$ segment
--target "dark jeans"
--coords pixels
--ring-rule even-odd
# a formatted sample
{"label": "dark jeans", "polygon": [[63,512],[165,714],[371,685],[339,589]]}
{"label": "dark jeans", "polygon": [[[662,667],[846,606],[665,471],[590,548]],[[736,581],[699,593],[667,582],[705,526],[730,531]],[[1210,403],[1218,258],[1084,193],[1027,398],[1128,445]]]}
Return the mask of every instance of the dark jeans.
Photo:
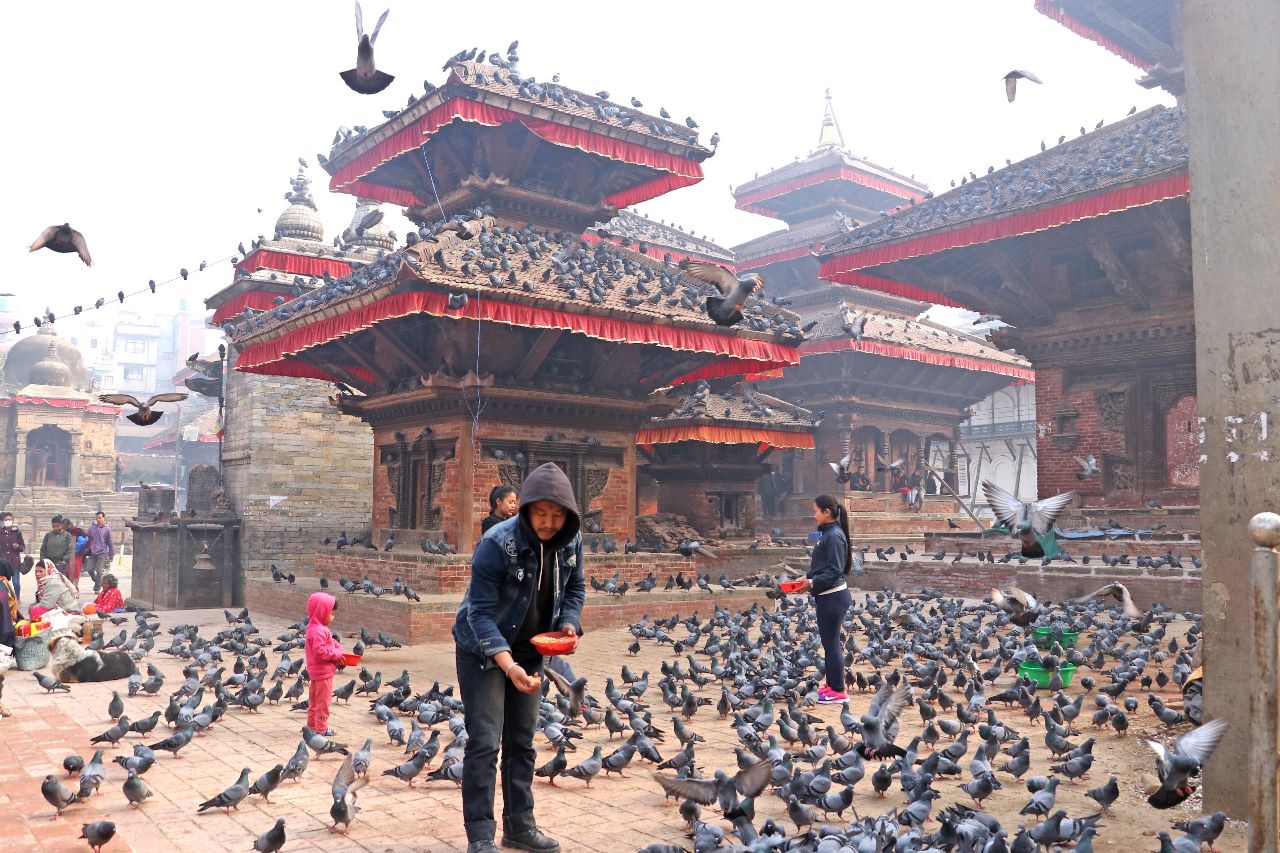
{"label": "dark jeans", "polygon": [[[463,815],[468,841],[493,840],[496,832],[493,807],[500,746],[504,818],[532,813],[534,803],[532,790],[536,753],[533,743],[541,694],[521,694],[497,666],[482,667],[486,660],[458,647],[455,655],[459,689],[464,705],[468,740],[465,748],[462,787]],[[517,661],[528,673],[541,672],[541,656]]]}
{"label": "dark jeans", "polygon": [[843,692],[845,687],[844,676],[844,650],[840,640],[841,627],[844,616],[852,603],[852,594],[846,589],[839,592],[814,596],[817,623],[824,652],[827,685],[834,691]]}

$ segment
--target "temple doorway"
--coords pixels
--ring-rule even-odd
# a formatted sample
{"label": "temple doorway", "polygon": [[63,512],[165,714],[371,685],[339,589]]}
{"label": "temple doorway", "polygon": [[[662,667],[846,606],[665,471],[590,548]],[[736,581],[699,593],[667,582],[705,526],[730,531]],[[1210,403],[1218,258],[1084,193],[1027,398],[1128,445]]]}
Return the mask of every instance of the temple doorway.
{"label": "temple doorway", "polygon": [[862,468],[871,481],[871,491],[883,491],[887,489],[887,474],[883,471],[884,465],[876,462],[878,456],[882,455],[881,448],[884,440],[882,431],[875,426],[865,425],[853,430],[850,443],[853,459],[851,466],[851,474]]}
{"label": "temple doorway", "polygon": [[70,434],[54,425],[45,425],[29,432],[26,441],[26,481],[27,485],[65,487],[69,485],[72,452]]}

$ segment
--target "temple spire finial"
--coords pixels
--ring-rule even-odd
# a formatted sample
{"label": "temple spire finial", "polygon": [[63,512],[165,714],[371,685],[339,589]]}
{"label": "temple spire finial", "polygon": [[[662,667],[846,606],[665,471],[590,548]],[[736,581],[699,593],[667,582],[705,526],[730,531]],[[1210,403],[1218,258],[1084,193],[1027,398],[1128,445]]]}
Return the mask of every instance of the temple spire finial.
{"label": "temple spire finial", "polygon": [[817,149],[833,148],[844,150],[845,142],[832,106],[831,91],[828,87],[825,92],[825,101],[824,112]]}

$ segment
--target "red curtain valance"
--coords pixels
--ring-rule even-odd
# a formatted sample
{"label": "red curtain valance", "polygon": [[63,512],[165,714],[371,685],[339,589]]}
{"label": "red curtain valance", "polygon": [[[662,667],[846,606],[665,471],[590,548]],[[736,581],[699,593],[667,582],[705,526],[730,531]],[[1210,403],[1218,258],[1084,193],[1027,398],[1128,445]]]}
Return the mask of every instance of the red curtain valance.
{"label": "red curtain valance", "polygon": [[800,348],[802,357],[848,350],[880,356],[897,358],[942,366],[1001,375],[1034,382],[1034,370],[1028,367],[969,356],[928,351],[864,340],[860,341],[852,338],[839,338],[803,344]]}
{"label": "red curtain valance", "polygon": [[1187,195],[1189,191],[1189,174],[1184,173],[1125,188],[1065,202],[1048,208],[1010,215],[1000,219],[986,221],[938,233],[923,235],[896,243],[857,250],[830,259],[823,263],[819,273],[821,278],[846,283],[840,276],[850,270],[861,270],[915,257],[1045,230],[1078,221]]}
{"label": "red curtain valance", "polygon": [[1078,35],[1094,42],[1143,70],[1149,70],[1155,62],[1141,57],[1095,30],[1086,24],[1072,17],[1052,0],[1036,0],[1035,9]]}
{"label": "red curtain valance", "polygon": [[707,331],[573,313],[506,302],[473,296],[462,310],[448,311],[446,294],[431,292],[410,292],[386,297],[369,305],[283,333],[279,337],[246,347],[238,358],[237,369],[279,375],[314,375],[315,371],[307,374],[279,372],[282,360],[309,348],[369,327],[380,321],[419,313],[483,320],[531,328],[556,328],[610,341],[657,345],[676,350],[708,353],[727,356],[753,371],[799,363],[796,348],[774,342],[732,337]]}
{"label": "red curtain valance", "polygon": [[812,250],[807,245],[766,255],[759,257],[740,261],[736,266],[737,272],[742,272],[761,269],[769,265],[812,255],[816,249],[821,249],[820,244]]}
{"label": "red curtain valance", "polygon": [[212,321],[214,325],[220,324],[241,313],[245,307],[258,310],[264,311],[274,307],[272,303],[275,294],[258,291],[247,291],[237,295],[216,308]]}
{"label": "red curtain valance", "polygon": [[762,444],[784,449],[813,449],[815,445],[811,434],[767,429],[709,425],[682,424],[665,427],[646,428],[638,431],[636,444],[647,448],[655,444],[695,441],[720,444]]}
{"label": "red curtain valance", "polygon": [[738,198],[735,205],[740,209],[769,216],[769,208],[759,202],[778,197],[794,190],[830,181],[851,181],[860,185],[886,192],[903,199],[925,200],[922,192],[890,180],[867,174],[859,170],[842,165],[832,167],[765,187]]}
{"label": "red curtain valance", "polygon": [[739,358],[729,358],[710,363],[671,380],[669,384],[674,385],[679,385],[701,380],[707,380],[732,376],[749,375],[758,375],[771,370],[778,369],[778,362]]}
{"label": "red curtain valance", "polygon": [[262,268],[289,274],[322,277],[325,271],[336,277],[344,276],[351,272],[353,266],[345,260],[316,257],[263,249],[258,249],[249,253],[235,268],[251,273]]}
{"label": "red curtain valance", "polygon": [[926,302],[969,310],[974,310],[969,306],[957,301],[946,295],[941,293],[879,276],[875,276],[857,271],[848,271],[829,279],[835,282],[877,291],[922,302]]}
{"label": "red curtain valance", "polygon": [[457,119],[492,126],[518,121],[547,142],[566,147],[571,147],[608,158],[647,167],[666,173],[636,186],[608,196],[604,201],[617,207],[623,207],[656,197],[673,189],[701,181],[703,175],[700,165],[693,160],[545,119],[541,119],[459,97],[454,97],[431,109],[415,122],[393,134],[336,172],[331,178],[330,189],[407,206],[420,203],[421,199],[403,189],[386,187],[375,191],[373,182],[362,180],[379,166],[421,145],[439,129]]}

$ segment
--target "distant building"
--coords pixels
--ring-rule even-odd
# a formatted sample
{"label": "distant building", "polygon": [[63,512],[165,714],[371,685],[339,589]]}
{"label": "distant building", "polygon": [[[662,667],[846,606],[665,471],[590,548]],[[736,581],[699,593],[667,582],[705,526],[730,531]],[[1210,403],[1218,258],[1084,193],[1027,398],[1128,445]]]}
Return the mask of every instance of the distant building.
{"label": "distant building", "polygon": [[987,509],[980,483],[987,480],[1025,500],[1037,500],[1037,470],[1035,388],[1033,383],[1011,385],[995,392],[971,407],[972,416],[960,426],[957,490],[970,508],[980,512]]}

